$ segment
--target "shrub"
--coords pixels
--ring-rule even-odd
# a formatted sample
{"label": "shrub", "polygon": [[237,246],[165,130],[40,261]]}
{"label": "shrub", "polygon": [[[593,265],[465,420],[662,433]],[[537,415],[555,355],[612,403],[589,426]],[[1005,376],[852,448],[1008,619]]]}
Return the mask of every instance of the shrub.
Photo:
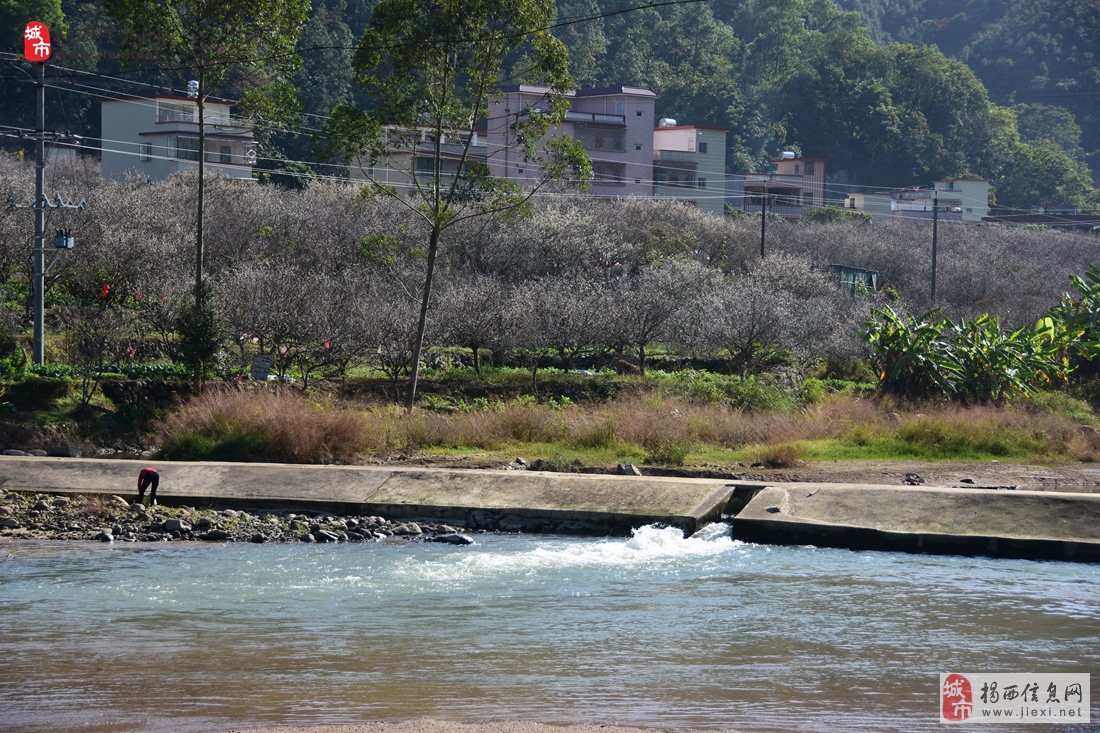
{"label": "shrub", "polygon": [[13,384],[6,394],[6,398],[14,405],[22,409],[44,409],[69,395],[73,386],[68,379],[57,377],[47,377],[28,374]]}
{"label": "shrub", "polygon": [[233,391],[220,393],[208,393],[194,400],[166,421],[162,429],[162,456],[169,459],[200,457],[220,460],[275,461],[298,463],[350,462],[365,452],[385,448],[385,431],[380,421],[365,412],[328,405],[315,404],[293,393],[249,392]]}
{"label": "shrub", "polygon": [[692,448],[686,441],[678,440],[675,436],[657,435],[643,442],[646,453],[642,463],[649,465],[678,466],[684,465],[687,455]]}
{"label": "shrub", "polygon": [[782,444],[763,446],[754,452],[754,465],[759,464],[766,468],[772,469],[789,468],[802,464],[806,454],[805,448],[795,443],[786,443]]}

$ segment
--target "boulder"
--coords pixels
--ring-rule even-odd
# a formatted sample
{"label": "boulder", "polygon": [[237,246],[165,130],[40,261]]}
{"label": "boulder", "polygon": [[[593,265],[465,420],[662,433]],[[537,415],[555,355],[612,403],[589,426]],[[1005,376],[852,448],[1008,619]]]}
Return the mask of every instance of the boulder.
{"label": "boulder", "polygon": [[200,535],[200,539],[206,541],[223,541],[229,539],[230,535],[227,531],[220,529],[213,529]]}
{"label": "boulder", "polygon": [[28,455],[36,457],[44,457],[48,455],[46,450],[41,449],[34,449],[27,451]]}
{"label": "boulder", "polygon": [[0,529],[15,529],[21,526],[19,522],[15,519],[11,517],[6,517],[0,520]]}
{"label": "boulder", "polygon": [[106,530],[102,530],[97,534],[96,539],[102,542],[114,542],[114,537],[112,533]]}
{"label": "boulder", "polygon": [[624,464],[620,463],[617,467],[617,472],[621,475],[642,476],[642,472],[633,464]]}
{"label": "boulder", "polygon": [[398,525],[393,531],[393,534],[397,535],[406,536],[420,535],[424,532],[416,522],[409,522]]}
{"label": "boulder", "polygon": [[191,526],[182,520],[177,518],[172,518],[165,520],[162,529],[167,532],[183,532],[191,530]]}
{"label": "boulder", "polygon": [[200,517],[193,525],[194,529],[199,530],[204,530],[209,529],[214,526],[213,521],[208,517]]}
{"label": "boulder", "polygon": [[33,508],[36,511],[46,511],[52,508],[52,504],[44,499],[39,499],[35,504]]}
{"label": "boulder", "polygon": [[312,533],[315,541],[322,543],[339,542],[339,536],[325,530],[319,530]]}
{"label": "boulder", "polygon": [[48,456],[55,457],[79,458],[82,454],[80,447],[74,444],[57,444],[59,445],[48,446],[46,450]]}
{"label": "boulder", "polygon": [[131,503],[119,495],[112,495],[109,500],[109,503],[117,507],[122,508],[129,508]]}
{"label": "boulder", "polygon": [[434,536],[429,540],[433,542],[457,545],[470,545],[475,544],[474,540],[467,535],[456,533],[450,533]]}
{"label": "boulder", "polygon": [[254,543],[259,544],[265,543],[267,540],[266,536],[260,532],[255,532],[250,538],[250,542]]}
{"label": "boulder", "polygon": [[22,450],[12,449],[4,449],[6,450],[0,451],[0,455],[9,456],[27,456],[28,454]]}

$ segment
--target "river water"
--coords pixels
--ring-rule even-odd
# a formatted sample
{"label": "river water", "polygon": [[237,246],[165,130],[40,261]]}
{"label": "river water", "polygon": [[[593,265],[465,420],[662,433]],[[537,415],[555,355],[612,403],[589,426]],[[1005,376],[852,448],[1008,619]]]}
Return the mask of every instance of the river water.
{"label": "river water", "polygon": [[1093,672],[1093,701],[1100,672],[1100,567],[1068,563],[909,555],[745,544],[729,540],[727,526],[716,525],[687,540],[675,529],[642,528],[629,540],[481,535],[474,547],[416,544],[273,545],[10,543],[0,544],[0,729],[10,731],[216,731],[256,725],[333,723],[427,717],[464,721],[521,719],[555,723],[618,723],[649,727],[755,731],[936,731],[939,672]]}

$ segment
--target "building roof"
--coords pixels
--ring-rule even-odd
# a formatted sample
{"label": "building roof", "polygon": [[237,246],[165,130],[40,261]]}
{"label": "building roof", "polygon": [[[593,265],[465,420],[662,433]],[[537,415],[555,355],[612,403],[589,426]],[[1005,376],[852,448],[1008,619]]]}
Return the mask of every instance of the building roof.
{"label": "building roof", "polygon": [[[120,92],[116,95],[111,97],[99,97],[98,99],[101,103],[118,102],[127,102],[161,100],[197,103],[197,99],[184,95],[164,94],[142,95],[125,94]],[[238,103],[237,101],[208,95],[205,101],[220,104],[234,105]]]}
{"label": "building roof", "polygon": [[[561,92],[566,97],[586,97],[624,95],[651,97],[657,97],[656,92],[647,88],[623,86],[572,90]],[[544,95],[554,91],[551,87],[537,85],[520,84],[516,85],[505,85],[498,87],[498,91],[505,93],[524,93]]]}
{"label": "building roof", "polygon": [[722,132],[729,132],[730,128],[715,126],[703,125],[686,124],[682,125],[670,125],[653,127],[655,132],[663,130],[674,130],[695,129]]}
{"label": "building roof", "polygon": [[932,183],[941,182],[965,181],[990,183],[990,180],[974,175],[962,175],[960,176],[954,176],[937,179]]}
{"label": "building roof", "polygon": [[792,158],[773,158],[771,162],[776,163],[795,160],[822,161],[828,162],[827,158],[808,156],[796,156]]}
{"label": "building roof", "polygon": [[649,88],[625,86],[620,85],[618,86],[576,90],[575,94],[579,97],[626,95],[652,97],[657,97],[656,92]]}

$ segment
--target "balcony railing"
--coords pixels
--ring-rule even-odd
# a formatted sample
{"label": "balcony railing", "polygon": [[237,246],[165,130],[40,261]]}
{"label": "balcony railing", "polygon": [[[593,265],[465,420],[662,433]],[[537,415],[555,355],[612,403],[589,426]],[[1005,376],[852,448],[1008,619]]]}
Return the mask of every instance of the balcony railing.
{"label": "balcony railing", "polygon": [[[204,115],[205,123],[212,126],[240,128],[249,128],[249,121],[245,118],[236,117],[226,113],[212,113],[208,112]],[[176,123],[197,124],[198,120],[197,110],[191,111],[165,110],[165,109],[158,110],[157,123]]]}
{"label": "balcony railing", "polygon": [[583,112],[570,110],[566,113],[565,120],[571,122],[575,122],[597,124],[608,124],[625,126],[625,115],[594,113]]}

